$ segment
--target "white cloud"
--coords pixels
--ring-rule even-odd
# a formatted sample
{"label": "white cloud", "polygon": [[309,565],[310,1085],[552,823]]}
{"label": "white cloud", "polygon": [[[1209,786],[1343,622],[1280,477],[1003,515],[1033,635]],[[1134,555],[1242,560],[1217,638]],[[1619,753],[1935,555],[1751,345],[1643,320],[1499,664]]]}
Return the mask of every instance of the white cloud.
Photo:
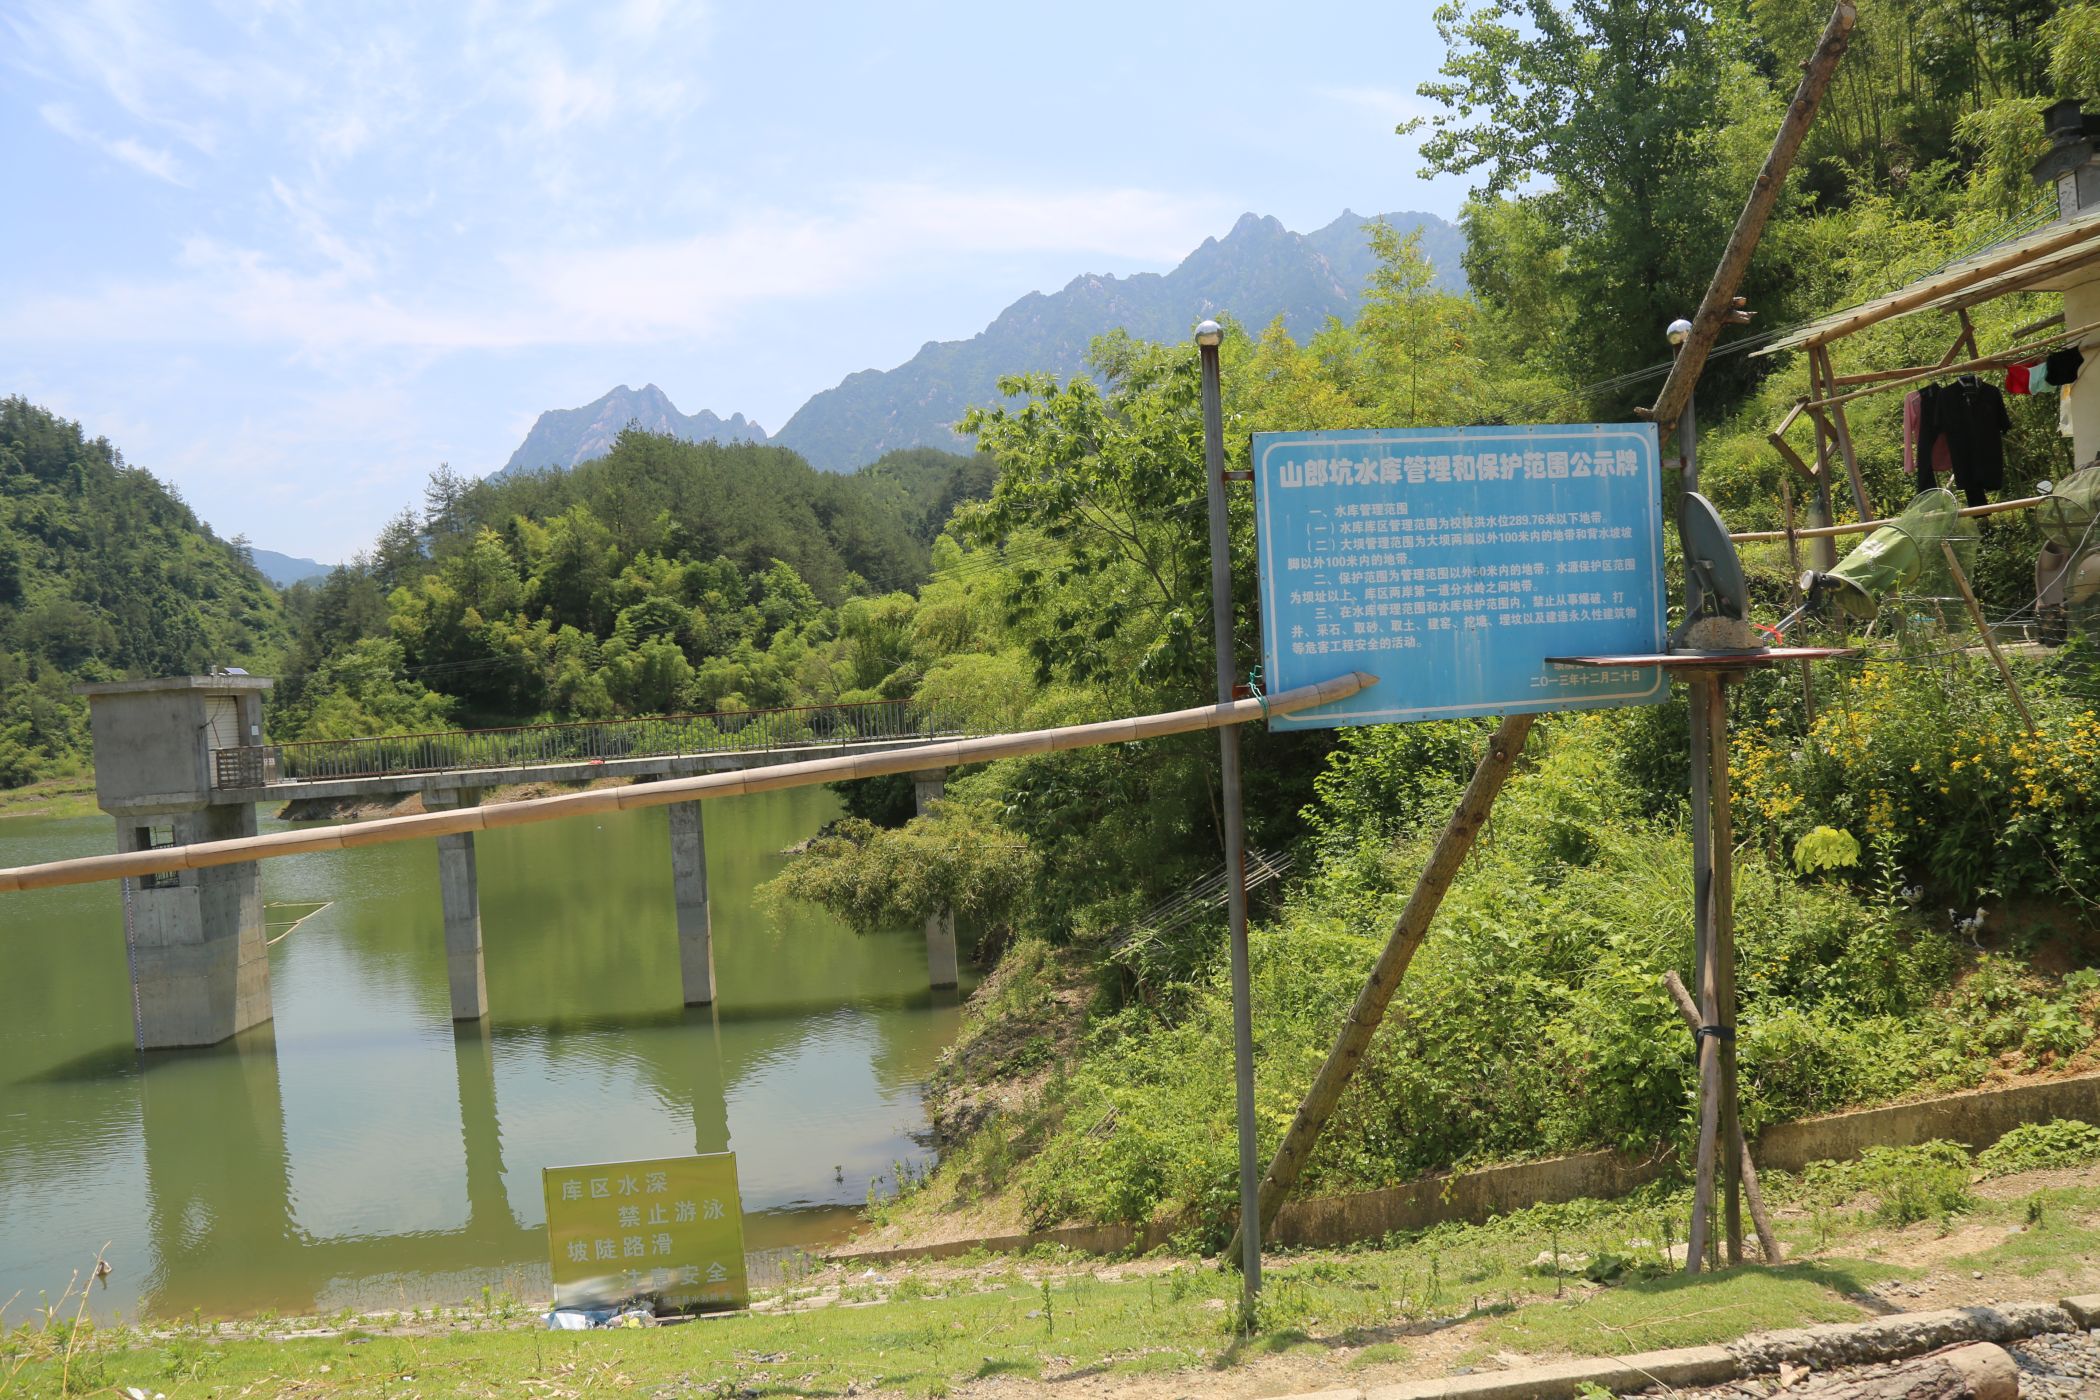
{"label": "white cloud", "polygon": [[301,85],[292,76],[248,53],[225,59],[184,42],[180,27],[168,23],[169,11],[124,0],[27,0],[7,21],[16,43],[0,47],[10,65],[73,88],[99,93],[135,122],[154,129],[204,154],[214,153],[221,145],[222,129],[213,108],[278,100]]}
{"label": "white cloud", "polygon": [[369,277],[374,270],[371,260],[339,235],[317,209],[310,198],[294,192],[282,179],[272,176],[270,183],[274,197],[312,248],[345,275],[354,278]]}
{"label": "white cloud", "polygon": [[821,211],[777,209],[750,212],[717,229],[682,238],[519,249],[488,258],[493,282],[460,288],[452,298],[406,298],[385,288],[368,258],[337,235],[305,199],[277,180],[272,190],[327,269],[303,272],[264,252],[201,236],[186,240],[172,280],[108,285],[91,294],[55,294],[0,310],[0,339],[138,342],[187,341],[289,346],[311,355],[404,347],[431,352],[570,344],[638,344],[701,340],[727,332],[732,317],[749,309],[872,287],[924,260],[1050,253],[1151,265],[1174,260],[1222,222],[1221,210],[1192,200],[1131,188],[1069,190],[948,188],[921,183],[870,185],[845,191]]}
{"label": "white cloud", "polygon": [[88,129],[69,106],[61,103],[47,103],[38,108],[39,115],[46,124],[67,138],[99,150],[119,161],[155,178],[180,186],[190,184],[171,150],[150,148],[129,137],[111,138]]}
{"label": "white cloud", "polygon": [[1432,109],[1427,102],[1413,93],[1399,89],[1371,86],[1339,86],[1319,89],[1319,96],[1346,109],[1389,126],[1428,115]]}
{"label": "white cloud", "polygon": [[857,218],[871,234],[895,246],[997,253],[1059,251],[1145,262],[1173,262],[1186,254],[1214,224],[1221,209],[1204,202],[1144,189],[1120,188],[1047,191],[1034,187],[949,189],[910,183],[868,186],[856,192]]}

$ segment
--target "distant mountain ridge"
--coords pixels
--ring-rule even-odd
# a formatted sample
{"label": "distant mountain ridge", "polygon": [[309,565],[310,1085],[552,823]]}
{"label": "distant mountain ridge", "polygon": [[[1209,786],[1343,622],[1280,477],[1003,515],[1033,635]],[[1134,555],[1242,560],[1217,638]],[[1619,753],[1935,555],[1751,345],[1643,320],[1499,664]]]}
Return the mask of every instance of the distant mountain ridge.
{"label": "distant mountain ridge", "polygon": [[299,581],[326,577],[334,567],[309,559],[285,555],[279,552],[261,548],[251,548],[250,555],[256,569],[279,588],[287,588]]}
{"label": "distant mountain ridge", "polygon": [[1031,293],[1008,307],[984,331],[965,341],[929,342],[907,363],[889,371],[862,370],[808,400],[772,438],[824,470],[849,470],[886,452],[912,446],[960,447],[952,428],[969,406],[997,401],[997,378],[1024,371],[1080,374],[1091,339],[1119,325],[1141,340],[1180,341],[1201,318],[1227,313],[1256,332],[1280,315],[1294,338],[1303,340],[1321,329],[1329,316],[1351,320],[1376,261],[1363,226],[1381,221],[1404,233],[1419,230],[1421,252],[1434,265],[1439,286],[1463,291],[1463,232],[1430,213],[1398,212],[1367,219],[1348,211],[1310,235],[1293,233],[1274,218],[1245,214],[1223,239],[1210,238],[1167,274],[1081,275],[1054,294]]}
{"label": "distant mountain ridge", "polygon": [[1438,286],[1462,292],[1464,236],[1456,226],[1430,213],[1398,212],[1366,218],[1347,212],[1311,234],[1293,233],[1272,216],[1243,215],[1223,238],[1208,238],[1171,272],[1128,275],[1084,274],[1054,293],[1031,292],[1006,308],[985,330],[964,341],[928,342],[908,362],[889,370],[864,369],[813,395],[772,438],[742,415],[682,414],[654,383],[636,392],[623,385],[582,408],[544,412],[498,476],[573,465],[605,454],[626,424],[688,440],[745,441],[788,446],[821,470],[849,472],[890,452],[919,447],[969,450],[953,429],[969,406],[996,403],[998,378],[1034,370],[1069,376],[1085,371],[1084,355],[1093,339],[1119,326],[1140,339],[1179,342],[1204,317],[1228,314],[1256,332],[1281,315],[1290,334],[1301,341],[1318,332],[1330,317],[1352,320],[1376,261],[1365,228],[1375,222],[1417,234]]}
{"label": "distant mountain ridge", "polygon": [[644,431],[690,441],[766,443],[768,437],[760,426],[736,412],[726,420],[705,409],[690,415],[680,412],[660,387],[650,383],[635,391],[623,383],[591,403],[578,408],[544,411],[497,476],[550,469],[564,469],[607,454],[621,431],[631,423]]}

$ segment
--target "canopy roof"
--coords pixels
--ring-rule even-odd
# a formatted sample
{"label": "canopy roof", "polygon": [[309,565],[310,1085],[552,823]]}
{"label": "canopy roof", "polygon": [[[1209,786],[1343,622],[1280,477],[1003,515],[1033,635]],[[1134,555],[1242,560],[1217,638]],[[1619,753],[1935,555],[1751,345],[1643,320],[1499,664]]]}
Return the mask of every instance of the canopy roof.
{"label": "canopy roof", "polygon": [[2100,276],[2100,207],[2071,218],[2051,222],[1968,255],[1899,290],[1811,321],[1753,352],[1762,357],[1790,349],[1823,345],[1896,317],[1923,310],[1956,310],[2014,292],[2062,289]]}

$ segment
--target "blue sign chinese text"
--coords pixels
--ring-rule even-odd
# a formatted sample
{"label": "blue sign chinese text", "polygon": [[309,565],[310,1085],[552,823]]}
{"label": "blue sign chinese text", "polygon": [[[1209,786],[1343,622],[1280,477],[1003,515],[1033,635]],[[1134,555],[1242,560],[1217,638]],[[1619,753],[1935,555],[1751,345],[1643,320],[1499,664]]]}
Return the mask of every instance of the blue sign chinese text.
{"label": "blue sign chinese text", "polygon": [[1659,449],[1653,424],[1408,429],[1256,434],[1253,440],[1265,676],[1272,693],[1322,681],[1349,669],[1375,674],[1379,683],[1345,700],[1271,720],[1274,728],[1306,728],[1650,703],[1663,699],[1667,687],[1658,667],[1583,669],[1548,665],[1547,656],[1653,654],[1664,646]]}

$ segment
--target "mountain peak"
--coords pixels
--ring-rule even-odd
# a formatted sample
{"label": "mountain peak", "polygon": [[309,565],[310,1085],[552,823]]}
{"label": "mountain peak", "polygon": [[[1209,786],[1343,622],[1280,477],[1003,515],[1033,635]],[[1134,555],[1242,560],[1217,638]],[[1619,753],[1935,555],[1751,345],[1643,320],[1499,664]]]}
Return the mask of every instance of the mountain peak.
{"label": "mountain peak", "polygon": [[1270,237],[1293,236],[1274,215],[1259,215],[1249,212],[1241,215],[1223,241],[1228,243],[1254,235],[1265,235]]}
{"label": "mountain peak", "polygon": [[649,432],[668,435],[688,441],[740,441],[762,443],[767,440],[764,430],[738,412],[726,420],[705,409],[690,415],[682,414],[661,387],[650,381],[637,391],[622,383],[598,399],[578,408],[545,411],[497,476],[551,469],[565,469],[607,453],[620,432],[631,424]]}

